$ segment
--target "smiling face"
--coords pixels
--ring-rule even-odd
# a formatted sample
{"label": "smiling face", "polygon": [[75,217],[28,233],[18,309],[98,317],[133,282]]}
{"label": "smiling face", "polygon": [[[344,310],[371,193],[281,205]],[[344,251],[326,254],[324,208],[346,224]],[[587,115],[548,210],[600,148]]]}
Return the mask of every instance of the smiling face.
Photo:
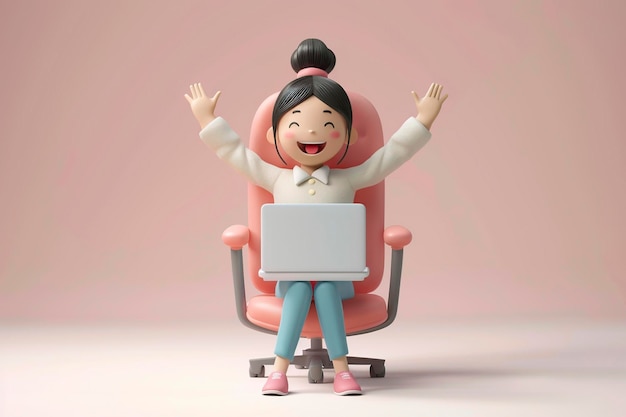
{"label": "smiling face", "polygon": [[312,96],[284,114],[278,123],[276,135],[280,144],[287,154],[305,168],[318,168],[338,154],[344,144],[348,142],[348,134],[346,122],[343,116],[316,97]]}

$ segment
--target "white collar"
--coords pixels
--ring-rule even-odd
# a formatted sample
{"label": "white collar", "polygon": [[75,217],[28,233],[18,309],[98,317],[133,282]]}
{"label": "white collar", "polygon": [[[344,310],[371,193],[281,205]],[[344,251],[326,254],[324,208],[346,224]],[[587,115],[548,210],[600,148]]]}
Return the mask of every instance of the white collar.
{"label": "white collar", "polygon": [[330,169],[326,164],[316,170],[310,175],[299,166],[294,166],[293,171],[294,184],[299,185],[311,178],[314,178],[325,184],[328,184],[328,181]]}

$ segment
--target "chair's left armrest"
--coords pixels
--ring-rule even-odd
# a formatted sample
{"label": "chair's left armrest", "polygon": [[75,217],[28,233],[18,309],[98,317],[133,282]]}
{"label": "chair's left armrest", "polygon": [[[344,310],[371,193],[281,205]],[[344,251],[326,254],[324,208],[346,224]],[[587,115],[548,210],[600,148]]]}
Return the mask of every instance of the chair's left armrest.
{"label": "chair's left armrest", "polygon": [[399,295],[403,258],[403,253],[404,247],[410,243],[412,239],[412,235],[410,231],[402,226],[395,225],[385,228],[383,236],[384,242],[392,248],[391,267],[390,273],[389,292],[387,303],[387,319],[382,323],[372,328],[358,332],[354,332],[349,335],[351,335],[367,333],[385,328],[391,324],[395,319],[398,311]]}
{"label": "chair's left armrest", "polygon": [[392,248],[389,294],[388,297],[388,315],[387,320],[380,327],[385,327],[391,324],[395,319],[398,311],[399,297],[403,259],[403,255],[404,247],[410,243],[412,239],[412,233],[403,226],[395,225],[386,228],[384,232],[384,242]]}
{"label": "chair's left armrest", "polygon": [[410,231],[404,227],[397,225],[393,225],[395,226],[390,226],[385,229],[383,238],[386,244],[390,246],[394,250],[401,250],[412,241],[412,235]]}
{"label": "chair's left armrest", "polygon": [[223,232],[222,237],[223,242],[233,250],[239,250],[243,248],[249,241],[250,235],[249,228],[245,226],[241,225],[232,225]]}

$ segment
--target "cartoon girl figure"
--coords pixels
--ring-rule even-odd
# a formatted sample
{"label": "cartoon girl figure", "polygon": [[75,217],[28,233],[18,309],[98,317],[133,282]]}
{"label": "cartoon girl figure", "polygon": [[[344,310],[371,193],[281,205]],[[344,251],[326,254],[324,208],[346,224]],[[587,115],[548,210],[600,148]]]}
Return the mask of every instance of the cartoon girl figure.
{"label": "cartoon girl figure", "polygon": [[[213,115],[220,93],[208,97],[200,83],[190,85],[190,94],[185,94],[193,114],[201,126],[200,137],[222,159],[231,165],[253,183],[272,193],[275,203],[312,203],[307,180],[313,177],[322,184],[315,195],[315,203],[353,203],[356,191],[379,182],[413,156],[430,138],[430,129],[447,97],[442,95],[442,85],[432,84],[423,99],[413,92],[418,114],[408,119],[386,144],[361,165],[344,169],[331,169],[325,164],[344,150],[342,158],[359,137],[352,124],[352,109],[347,93],[340,85],[327,77],[335,64],[335,54],[319,39],[305,39],[292,54],[291,63],[298,76],[281,90],[274,105],[271,128],[267,131],[267,138],[281,157],[278,144],[286,154],[298,163],[292,170],[266,163],[255,153],[246,147],[224,119]],[[317,282],[314,286],[308,281],[279,281],[276,286],[276,296],[283,298],[283,308],[276,342],[274,367],[261,392],[266,395],[284,395],[288,393],[287,369],[293,358],[311,302],[314,298],[327,349],[335,371],[334,392],[339,395],[361,395],[361,388],[349,369],[347,359],[348,350],[342,305],[342,300],[354,297],[353,282]]]}

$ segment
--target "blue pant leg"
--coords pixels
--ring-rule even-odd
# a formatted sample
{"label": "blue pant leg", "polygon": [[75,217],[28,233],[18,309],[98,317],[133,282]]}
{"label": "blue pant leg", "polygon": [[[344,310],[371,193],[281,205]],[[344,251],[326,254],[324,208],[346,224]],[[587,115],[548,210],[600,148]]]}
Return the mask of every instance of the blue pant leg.
{"label": "blue pant leg", "polygon": [[328,351],[331,360],[348,355],[348,350],[341,296],[334,282],[318,282],[315,287],[314,294],[314,298],[317,312]]}
{"label": "blue pant leg", "polygon": [[296,348],[311,304],[312,296],[312,288],[310,282],[292,282],[286,291],[283,298],[283,304],[280,323],[277,338],[275,350],[276,355],[293,361]]}

